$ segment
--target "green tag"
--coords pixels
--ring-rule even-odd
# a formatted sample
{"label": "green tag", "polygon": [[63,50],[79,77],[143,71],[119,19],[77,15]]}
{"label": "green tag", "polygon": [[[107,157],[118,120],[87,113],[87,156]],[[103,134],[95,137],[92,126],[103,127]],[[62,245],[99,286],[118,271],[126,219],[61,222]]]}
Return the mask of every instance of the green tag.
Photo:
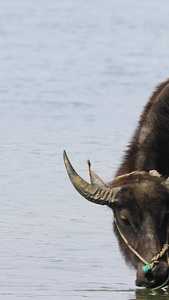
{"label": "green tag", "polygon": [[151,265],[146,265],[142,267],[144,273],[146,273],[151,270]]}

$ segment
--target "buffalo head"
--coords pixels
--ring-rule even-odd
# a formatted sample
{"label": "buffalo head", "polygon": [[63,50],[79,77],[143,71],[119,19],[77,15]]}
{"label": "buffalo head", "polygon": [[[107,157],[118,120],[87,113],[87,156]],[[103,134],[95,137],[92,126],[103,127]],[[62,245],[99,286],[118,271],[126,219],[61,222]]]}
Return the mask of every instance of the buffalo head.
{"label": "buffalo head", "polygon": [[[169,194],[169,182],[154,171],[148,172],[133,172],[117,177],[114,181],[111,186],[106,185],[98,176],[91,171],[89,161],[89,171],[91,183],[90,184],[80,177],[73,168],[65,152],[64,153],[64,160],[67,171],[71,181],[77,191],[88,200],[95,203],[108,206],[112,209],[114,216],[114,230],[119,242],[119,245],[126,262],[137,269],[136,285],[151,288],[159,287],[167,282],[169,272],[167,252],[168,248],[168,232]],[[149,270],[144,273],[144,265],[151,266]],[[162,250],[165,244],[167,244],[165,251]]]}

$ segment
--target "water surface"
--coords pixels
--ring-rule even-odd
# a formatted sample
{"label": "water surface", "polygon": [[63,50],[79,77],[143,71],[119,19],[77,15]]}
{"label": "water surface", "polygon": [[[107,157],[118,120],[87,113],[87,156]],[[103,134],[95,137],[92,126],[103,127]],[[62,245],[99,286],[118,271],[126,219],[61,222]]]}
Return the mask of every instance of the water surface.
{"label": "water surface", "polygon": [[168,17],[169,13],[169,5],[163,0],[151,3],[147,1],[95,1],[70,1],[66,0],[60,1],[51,0],[43,3],[39,0],[8,1],[2,0],[0,6],[0,32],[1,44],[0,59],[1,63],[0,74],[0,108],[1,136],[0,153],[1,203],[0,234],[1,238],[0,257],[0,299],[80,299],[85,297],[91,299],[116,299],[120,300],[151,299],[162,299],[168,295],[168,290],[152,292],[135,288],[135,272],[126,266],[121,256],[112,228],[113,217],[110,210],[90,203],[78,195],[69,182],[62,160],[62,151],[66,149],[73,164],[82,177],[88,180],[86,159],[91,158],[93,170],[100,175],[105,182],[112,179],[120,163],[123,153],[136,125],[143,106],[155,85],[168,77],[169,61],[168,51],[169,47],[168,33],[169,29]]}

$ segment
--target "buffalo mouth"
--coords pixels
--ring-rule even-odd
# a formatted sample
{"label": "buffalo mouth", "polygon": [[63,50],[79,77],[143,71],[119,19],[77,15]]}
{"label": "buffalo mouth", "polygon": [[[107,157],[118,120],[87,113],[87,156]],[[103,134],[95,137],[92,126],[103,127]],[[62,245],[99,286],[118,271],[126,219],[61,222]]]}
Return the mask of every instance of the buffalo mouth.
{"label": "buffalo mouth", "polygon": [[152,270],[149,271],[145,274],[140,274],[142,275],[138,274],[135,284],[136,282],[136,286],[140,287],[144,287],[152,289],[158,289],[168,285],[169,281],[169,270],[168,263],[166,262],[161,262],[160,264],[155,266]]}

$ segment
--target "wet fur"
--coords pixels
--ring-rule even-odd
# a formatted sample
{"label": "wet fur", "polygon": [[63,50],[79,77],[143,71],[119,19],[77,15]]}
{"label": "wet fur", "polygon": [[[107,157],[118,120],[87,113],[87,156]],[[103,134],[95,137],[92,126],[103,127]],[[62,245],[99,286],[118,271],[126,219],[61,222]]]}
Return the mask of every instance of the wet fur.
{"label": "wet fur", "polygon": [[141,171],[148,171],[153,169],[156,170],[165,177],[169,177],[169,78],[166,81],[157,86],[154,92],[145,107],[141,116],[139,124],[126,153],[122,163],[116,175],[117,176],[131,172],[136,170]]}
{"label": "wet fur", "polygon": [[[144,171],[157,170],[162,176],[162,181],[169,176],[169,79],[157,86],[145,107],[142,114],[137,128],[119,169],[115,175],[118,176],[126,174],[135,171]],[[113,228],[116,235],[118,239],[121,251],[127,263],[132,266],[137,267],[138,260],[129,249],[120,236],[115,224],[114,224]],[[121,186],[126,186],[136,180],[140,181],[142,176],[139,178],[122,178]],[[161,196],[165,191],[159,190],[158,200],[156,199],[157,202],[152,203],[152,213],[158,203],[159,206],[159,200],[162,205],[161,200]],[[119,181],[117,184],[116,179],[111,183],[111,187],[119,186]],[[138,208],[140,205],[139,194],[135,200],[138,204]],[[154,200],[154,196],[150,194],[150,201]],[[154,177],[154,182],[161,180]],[[151,203],[146,205],[151,207]],[[129,195],[129,202],[131,198]]]}
{"label": "wet fur", "polygon": [[[153,243],[159,244],[159,248],[157,252],[161,250],[162,245],[166,242],[166,226],[165,222],[159,230],[159,224],[161,220],[161,216],[165,215],[167,207],[169,207],[169,194],[167,189],[164,184],[165,180],[164,177],[154,177],[145,172],[145,174],[135,175],[131,174],[125,178],[125,176],[120,179],[121,180],[117,179],[117,185],[122,187],[117,194],[117,205],[116,201],[112,204],[112,208],[116,218],[117,211],[122,209],[126,209],[138,220],[139,228],[139,232],[136,238],[132,238],[131,232],[126,232],[125,235],[132,246],[136,250],[144,257],[146,257],[148,251],[149,258],[150,260],[155,255],[153,247]],[[133,266],[137,268],[139,260],[132,252],[124,242],[121,237],[114,222],[113,228],[116,235],[118,239],[120,248],[124,258],[126,262],[129,266]],[[153,220],[154,224],[153,229],[155,233],[153,236],[151,244],[149,238],[146,237],[147,228],[150,236],[151,230],[147,221],[147,215],[149,215],[151,220]],[[146,251],[145,244],[150,248]],[[140,243],[141,238],[144,242]],[[144,227],[146,229],[144,232]]]}

